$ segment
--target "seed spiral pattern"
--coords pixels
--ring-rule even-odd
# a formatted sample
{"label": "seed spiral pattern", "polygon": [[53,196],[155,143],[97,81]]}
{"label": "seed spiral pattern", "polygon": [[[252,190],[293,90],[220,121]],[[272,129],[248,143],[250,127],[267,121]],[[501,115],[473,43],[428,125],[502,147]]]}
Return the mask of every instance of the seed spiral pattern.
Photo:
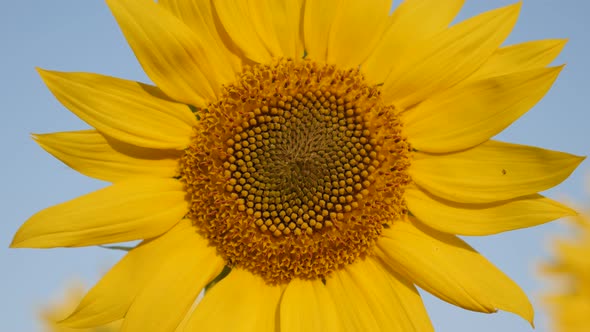
{"label": "seed spiral pattern", "polygon": [[218,101],[195,113],[199,119],[191,145],[180,160],[180,179],[184,182],[190,208],[187,217],[231,267],[246,269],[260,276],[269,284],[283,284],[294,278],[311,279],[324,279],[333,272],[371,253],[384,226],[403,217],[408,212],[403,197],[404,189],[411,182],[407,170],[410,164],[411,148],[403,135],[398,113],[393,107],[383,105],[378,87],[368,85],[358,69],[340,70],[333,66],[306,60],[279,59],[272,63],[246,67],[234,83],[225,87]]}
{"label": "seed spiral pattern", "polygon": [[376,140],[371,138],[370,132],[364,124],[363,118],[350,102],[335,96],[329,91],[307,92],[293,96],[284,96],[275,104],[254,109],[242,123],[234,137],[227,140],[229,160],[224,163],[229,179],[226,190],[238,194],[238,210],[253,216],[260,231],[269,231],[276,236],[292,234],[309,234],[334,225],[334,220],[343,219],[345,214],[358,207],[358,200],[371,184],[374,177],[369,176],[379,165],[374,147]]}

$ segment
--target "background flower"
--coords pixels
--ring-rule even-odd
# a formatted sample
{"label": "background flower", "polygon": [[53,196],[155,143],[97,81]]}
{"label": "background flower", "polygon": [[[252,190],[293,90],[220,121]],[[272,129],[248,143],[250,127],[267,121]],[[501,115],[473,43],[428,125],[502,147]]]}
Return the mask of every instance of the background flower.
{"label": "background flower", "polygon": [[45,332],[118,332],[120,329],[121,321],[116,321],[99,327],[82,329],[74,329],[65,327],[57,323],[67,317],[76,307],[86,291],[81,282],[70,282],[59,298],[45,304],[39,315],[41,321]]}
{"label": "background flower", "polygon": [[551,287],[545,290],[543,300],[550,313],[551,326],[555,332],[581,332],[590,330],[590,322],[588,318],[590,314],[590,211],[586,208],[576,218],[568,218],[569,234],[565,236],[552,236],[552,258],[544,263],[541,267],[541,272],[544,278],[551,281]]}

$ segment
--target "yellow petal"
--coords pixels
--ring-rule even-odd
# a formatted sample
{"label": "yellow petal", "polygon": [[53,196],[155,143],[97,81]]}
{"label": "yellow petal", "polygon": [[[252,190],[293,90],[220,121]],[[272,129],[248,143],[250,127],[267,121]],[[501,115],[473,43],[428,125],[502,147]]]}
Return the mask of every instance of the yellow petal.
{"label": "yellow petal", "polygon": [[393,67],[397,65],[399,59],[406,50],[412,46],[429,39],[446,29],[453,20],[466,0],[405,0],[397,7],[391,17],[391,23],[375,49],[361,67],[371,83],[383,83]]}
{"label": "yellow petal", "polygon": [[409,171],[415,183],[435,195],[451,201],[467,203],[484,203],[501,201],[532,194],[551,188],[566,179],[585,158],[565,153],[528,146],[507,143],[496,141],[489,141],[472,149],[450,154],[439,154],[415,153],[413,162]]}
{"label": "yellow petal", "polygon": [[590,242],[589,244],[583,234],[579,234],[582,230],[576,229],[576,235],[580,236],[577,241],[570,239],[560,239],[553,244],[553,248],[556,256],[560,259],[549,265],[542,266],[543,270],[542,271],[547,274],[555,274],[574,275],[580,278],[585,278],[590,277],[590,262],[587,257],[587,254],[590,250]]}
{"label": "yellow petal", "polygon": [[124,317],[133,303],[146,286],[155,279],[162,267],[167,265],[169,260],[180,255],[185,255],[189,251],[195,258],[202,257],[192,261],[200,263],[204,276],[212,269],[217,269],[224,263],[218,258],[214,259],[208,256],[213,250],[204,247],[204,240],[196,233],[189,220],[183,220],[163,235],[152,240],[145,241],[130,251],[107,273],[101,279],[86,295],[76,309],[68,318],[61,322],[65,327],[80,328],[99,326]]}
{"label": "yellow petal", "polygon": [[273,56],[278,57],[283,56],[298,59],[304,56],[301,28],[301,23],[302,19],[301,15],[303,2],[302,0],[248,0],[249,8],[250,18],[257,33],[270,51]]}
{"label": "yellow petal", "polygon": [[377,312],[377,308],[373,308],[369,307],[370,301],[358,286],[346,270],[341,270],[334,273],[330,278],[326,280],[326,285],[331,297],[336,305],[340,316],[341,324],[345,331],[382,331],[378,317],[383,313]]}
{"label": "yellow petal", "polygon": [[63,132],[47,134],[36,134],[32,136],[42,148],[75,170],[85,175],[110,182],[114,182],[137,176],[148,176],[168,178],[174,177],[177,173],[178,161],[181,152],[177,150],[161,150],[142,148],[121,142],[104,136],[94,130],[85,130],[83,131]]}
{"label": "yellow petal", "polygon": [[568,40],[560,39],[548,39],[546,40],[531,41],[509,46],[498,49],[477,71],[470,76],[467,80],[471,81],[478,80],[489,77],[499,76],[531,69],[546,67],[557,57],[565,45]]}
{"label": "yellow petal", "polygon": [[328,39],[327,62],[343,67],[357,68],[368,56],[374,49],[381,38],[386,28],[390,22],[388,15],[391,5],[391,0],[367,0],[363,1],[353,0],[340,0],[339,5],[333,9],[335,12]]}
{"label": "yellow petal", "polygon": [[294,279],[289,282],[281,299],[280,308],[280,332],[287,332],[328,331],[339,331],[342,329],[336,308],[334,303],[324,284],[319,280],[308,280]]}
{"label": "yellow petal", "polygon": [[304,8],[303,33],[305,48],[308,58],[321,62],[327,62],[328,41],[336,10],[340,4],[341,0],[306,0]]}
{"label": "yellow petal", "polygon": [[340,318],[346,331],[434,331],[419,294],[414,286],[397,275],[390,272],[371,258],[368,258],[348,266],[343,270],[336,272],[333,277],[326,281],[327,288],[339,309]]}
{"label": "yellow petal", "polygon": [[[263,63],[270,61],[273,55],[272,46],[266,45],[272,41],[268,40],[265,44],[264,36],[259,35],[255,25],[253,24],[249,1],[217,0],[211,0],[213,4],[216,13],[220,20],[223,27],[233,41],[243,53],[248,58],[256,62]],[[274,45],[275,49],[278,46]]]}
{"label": "yellow petal", "polygon": [[588,312],[590,312],[590,302],[587,293],[580,294],[565,294],[558,296],[549,297],[544,301],[552,310],[553,325],[554,327],[553,331],[578,332],[586,332],[588,329]]}
{"label": "yellow petal", "polygon": [[547,92],[557,77],[562,67],[536,69],[495,77],[458,86],[432,97],[405,113],[402,118],[404,125],[405,133],[411,142],[412,146],[418,150],[438,153],[456,151],[472,147],[485,141],[503,130],[534,106]]}
{"label": "yellow petal", "polygon": [[271,286],[267,284],[259,277],[254,275],[247,271],[235,268],[222,280],[206,293],[204,297],[195,310],[186,325],[186,331],[233,331],[272,332],[276,331],[278,306],[282,291],[281,286]]}
{"label": "yellow petal", "polygon": [[186,315],[202,289],[222,271],[225,262],[217,255],[214,247],[210,247],[207,240],[198,235],[195,229],[191,227],[182,234],[183,238],[178,239],[178,248],[161,264],[148,283],[141,289],[126,315],[121,331],[174,331]]}
{"label": "yellow petal", "polygon": [[40,74],[50,90],[61,103],[80,118],[105,135],[130,144],[147,148],[166,149],[183,149],[187,147],[191,139],[193,127],[196,123],[196,119],[187,106],[170,101],[156,88],[139,83],[96,74],[84,73],[73,73],[39,70]]}
{"label": "yellow petal", "polygon": [[429,40],[404,53],[404,57],[400,59],[387,78],[383,87],[383,97],[385,102],[390,102],[400,109],[406,108],[428,98],[434,92],[444,90],[463,80],[479,68],[502,43],[509,34],[515,24],[520,8],[520,3],[512,5],[484,13],[453,26]]}
{"label": "yellow petal", "polygon": [[138,178],[124,181],[64,203],[59,204],[41,211],[34,215],[22,225],[15,235],[11,247],[43,248],[60,247],[75,247],[129,241],[154,237],[163,233],[179,222],[188,209],[184,197],[185,193],[181,182],[175,179]]}
{"label": "yellow petal", "polygon": [[207,47],[207,52],[216,49],[227,59],[227,64],[231,66],[234,72],[240,72],[242,68],[242,59],[238,53],[235,45],[223,30],[219,27],[220,23],[217,18],[213,16],[213,9],[210,1],[194,0],[159,0],[158,4],[164,7],[183,22],[200,37]]}
{"label": "yellow petal", "polygon": [[384,260],[389,266],[420,287],[443,300],[463,308],[480,312],[491,313],[495,312],[499,309],[517,314],[532,324],[534,314],[533,309],[525,293],[508,277],[472,248],[457,237],[424,228],[419,228],[406,221],[397,221],[392,224],[390,229],[386,229],[379,240],[378,247],[382,250],[381,255]]}
{"label": "yellow petal", "polygon": [[177,18],[169,12],[151,0],[106,0],[122,31],[144,70],[154,83],[168,95],[176,100],[199,107],[206,107],[208,103],[215,101],[216,96],[219,92],[222,84],[232,81],[236,75],[231,66],[227,66],[227,59],[218,49],[207,44],[208,40],[202,36],[195,33]]}
{"label": "yellow petal", "polygon": [[409,209],[413,215],[423,223],[440,231],[453,234],[473,236],[486,235],[539,225],[563,217],[576,215],[575,211],[557,202],[537,194],[520,197],[506,201],[490,203],[474,204],[457,203],[436,197],[418,188],[413,186],[405,189],[405,198]]}

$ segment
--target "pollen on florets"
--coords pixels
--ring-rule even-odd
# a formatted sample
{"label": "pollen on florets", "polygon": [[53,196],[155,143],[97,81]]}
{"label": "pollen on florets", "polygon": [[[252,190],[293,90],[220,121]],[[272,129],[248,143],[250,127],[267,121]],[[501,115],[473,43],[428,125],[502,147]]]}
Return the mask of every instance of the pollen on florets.
{"label": "pollen on florets", "polygon": [[378,88],[368,86],[358,70],[340,70],[333,66],[305,60],[280,59],[271,64],[246,67],[235,83],[226,87],[220,100],[199,112],[200,121],[191,145],[185,152],[180,164],[181,178],[185,184],[190,204],[189,215],[199,232],[208,239],[230,266],[241,267],[261,276],[269,283],[284,283],[296,277],[306,279],[324,278],[332,272],[370,253],[384,225],[402,217],[406,212],[403,191],[410,179],[406,171],[409,165],[410,146],[402,135],[400,122],[395,108],[382,105]]}

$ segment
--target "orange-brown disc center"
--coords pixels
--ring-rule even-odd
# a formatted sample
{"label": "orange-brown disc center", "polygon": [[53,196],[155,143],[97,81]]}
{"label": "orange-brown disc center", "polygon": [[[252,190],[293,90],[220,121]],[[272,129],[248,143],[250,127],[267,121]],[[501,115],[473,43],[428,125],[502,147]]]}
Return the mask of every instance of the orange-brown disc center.
{"label": "orange-brown disc center", "polygon": [[385,224],[401,218],[406,212],[402,191],[410,181],[406,171],[409,164],[410,147],[402,135],[398,116],[393,108],[382,105],[378,88],[368,86],[358,70],[339,70],[332,66],[304,60],[281,59],[271,64],[246,68],[235,83],[226,87],[220,100],[206,109],[197,111],[200,121],[191,145],[181,160],[181,179],[185,182],[191,208],[189,215],[199,232],[207,238],[229,265],[247,269],[273,284],[287,282],[295,277],[306,279],[325,278],[329,273],[370,253]]}

